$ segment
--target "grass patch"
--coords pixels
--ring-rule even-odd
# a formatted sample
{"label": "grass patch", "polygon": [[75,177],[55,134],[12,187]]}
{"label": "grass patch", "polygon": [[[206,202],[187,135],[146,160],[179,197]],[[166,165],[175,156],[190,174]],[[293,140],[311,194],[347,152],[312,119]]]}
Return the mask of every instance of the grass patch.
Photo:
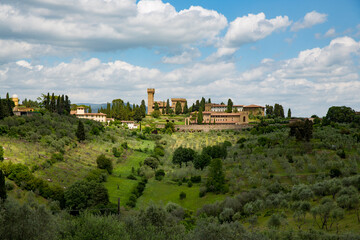
{"label": "grass patch", "polygon": [[[175,184],[165,182],[161,182],[151,179],[150,179],[146,187],[143,195],[138,199],[137,204],[137,208],[143,208],[147,206],[151,202],[157,203],[161,203],[165,205],[169,202],[173,202],[178,204],[185,208],[195,211],[200,208],[205,204],[214,203],[214,202],[223,200],[227,196],[219,194],[219,195],[210,193],[206,194],[206,196],[202,198],[199,197],[199,188],[200,188],[198,184],[194,184],[190,189],[186,184],[179,186]],[[186,199],[180,200],[179,196],[180,192],[186,193]]]}

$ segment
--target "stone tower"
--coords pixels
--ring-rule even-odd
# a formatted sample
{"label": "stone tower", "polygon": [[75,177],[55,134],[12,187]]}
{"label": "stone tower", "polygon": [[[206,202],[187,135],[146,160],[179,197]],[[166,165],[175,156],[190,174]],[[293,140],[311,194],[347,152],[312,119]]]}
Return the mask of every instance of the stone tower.
{"label": "stone tower", "polygon": [[155,89],[153,88],[149,88],[147,89],[148,97],[148,114],[150,115],[153,111],[154,99]]}

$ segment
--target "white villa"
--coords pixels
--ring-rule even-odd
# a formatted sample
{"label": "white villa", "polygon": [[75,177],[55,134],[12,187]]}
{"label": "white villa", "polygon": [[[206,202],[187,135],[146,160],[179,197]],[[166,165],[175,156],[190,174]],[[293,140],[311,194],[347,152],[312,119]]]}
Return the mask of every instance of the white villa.
{"label": "white villa", "polygon": [[108,119],[104,113],[86,113],[84,107],[77,107],[77,109],[76,111],[72,111],[71,114],[75,115],[77,118],[88,119],[100,122],[107,123],[112,120],[110,119]]}

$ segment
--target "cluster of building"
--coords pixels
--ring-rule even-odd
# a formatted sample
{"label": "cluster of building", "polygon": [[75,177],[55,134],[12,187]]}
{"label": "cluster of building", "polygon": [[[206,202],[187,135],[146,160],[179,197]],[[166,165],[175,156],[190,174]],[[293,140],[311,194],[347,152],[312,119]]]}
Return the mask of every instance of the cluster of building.
{"label": "cluster of building", "polygon": [[[202,112],[203,116],[203,123],[208,124],[245,124],[249,122],[249,115],[259,115],[264,116],[265,107],[257,105],[232,105],[233,112],[229,113],[226,112],[227,108],[227,105],[222,104],[206,103],[205,106],[205,111]],[[165,101],[154,101],[155,89],[153,88],[147,88],[148,98],[148,114],[151,114],[154,110],[155,104],[157,103],[159,107],[159,110],[161,110],[167,106]],[[183,109],[187,101],[185,98],[171,98],[171,104],[170,108],[175,111],[176,102],[180,102]],[[189,117],[185,119],[185,124],[188,125],[198,123],[196,118],[197,112],[191,113]]]}
{"label": "cluster of building", "polygon": [[14,103],[15,107],[14,105],[13,111],[14,115],[19,116],[30,116],[36,113],[34,109],[32,108],[27,108],[29,107],[19,105],[19,99],[17,95],[15,94],[14,94],[11,99]]}

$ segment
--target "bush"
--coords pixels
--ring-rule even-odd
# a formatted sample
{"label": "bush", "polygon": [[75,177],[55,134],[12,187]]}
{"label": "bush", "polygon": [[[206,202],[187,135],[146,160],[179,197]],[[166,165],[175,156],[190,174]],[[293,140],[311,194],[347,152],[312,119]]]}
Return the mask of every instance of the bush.
{"label": "bush", "polygon": [[178,164],[180,165],[183,163],[191,162],[193,161],[195,156],[195,152],[193,149],[189,148],[178,147],[174,152],[172,161],[174,164]]}
{"label": "bush", "polygon": [[241,138],[238,140],[237,139],[237,144],[241,144],[247,141],[247,139],[243,137]]}
{"label": "bush", "polygon": [[93,169],[86,175],[85,179],[88,181],[93,181],[101,183],[102,182],[106,182],[107,180],[107,171],[103,169]]}
{"label": "bush", "polygon": [[99,169],[103,169],[107,170],[109,174],[111,174],[113,169],[112,161],[103,154],[102,154],[98,156],[96,161],[97,165],[97,166]]}
{"label": "bush", "polygon": [[154,154],[158,156],[162,156],[161,157],[165,155],[164,151],[162,147],[157,146],[157,147],[154,148]]}
{"label": "bush", "polygon": [[155,179],[159,181],[161,181],[165,175],[165,173],[163,169],[160,169],[156,171],[155,174]]}
{"label": "bush", "polygon": [[181,192],[179,195],[181,201],[182,200],[186,198],[186,193],[185,192]]}
{"label": "bush", "polygon": [[62,153],[53,153],[51,157],[52,164],[53,163],[63,161],[64,161],[64,157]]}
{"label": "bush", "polygon": [[152,157],[147,157],[144,161],[144,165],[146,165],[152,168],[152,169],[156,169],[158,167],[159,163],[159,162],[156,158]]}
{"label": "bush", "polygon": [[200,175],[198,176],[192,176],[190,180],[194,183],[200,183],[201,181],[201,176]]}
{"label": "bush", "polygon": [[192,181],[190,180],[189,180],[187,185],[188,187],[192,187],[193,185]]}
{"label": "bush", "polygon": [[137,178],[132,174],[131,174],[127,176],[127,179],[133,180],[137,180]]}
{"label": "bush", "polygon": [[122,152],[120,151],[115,147],[114,146],[112,150],[114,157],[118,158],[121,157]]}
{"label": "bush", "polygon": [[336,168],[332,168],[331,170],[330,168],[330,172],[329,174],[331,178],[336,178],[341,176],[342,174],[340,170]]}

